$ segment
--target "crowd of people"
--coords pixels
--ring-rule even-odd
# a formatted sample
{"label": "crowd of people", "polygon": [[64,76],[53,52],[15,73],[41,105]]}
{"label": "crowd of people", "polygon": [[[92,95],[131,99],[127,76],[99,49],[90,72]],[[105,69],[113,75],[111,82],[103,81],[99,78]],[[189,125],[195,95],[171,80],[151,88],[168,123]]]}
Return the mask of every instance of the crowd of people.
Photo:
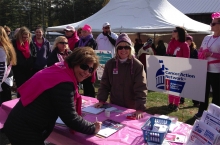
{"label": "crowd of people", "polygon": [[[205,37],[199,49],[196,46],[192,36],[188,34],[184,28],[178,26],[173,29],[167,49],[163,40],[159,40],[157,46],[155,46],[155,40],[149,37],[143,45],[141,38],[136,39],[134,45],[127,33],[117,34],[112,32],[110,23],[106,22],[102,25],[102,31],[95,40],[93,36],[91,26],[87,24],[77,30],[71,26],[66,26],[64,30],[64,36],[57,37],[52,48],[50,47],[50,43],[44,36],[44,30],[40,27],[36,27],[34,37],[26,27],[17,28],[15,34],[10,41],[9,36],[11,31],[8,26],[0,27],[0,104],[5,101],[11,100],[11,88],[14,79],[17,87],[17,97],[21,99],[12,110],[7,119],[4,126],[4,131],[12,144],[17,144],[21,143],[26,144],[33,143],[43,144],[45,139],[50,135],[55,124],[58,115],[68,127],[76,131],[88,134],[95,134],[101,129],[101,122],[88,122],[81,117],[81,97],[78,91],[78,87],[79,83],[83,84],[83,95],[92,97],[96,97],[94,85],[96,78],[96,70],[99,64],[99,60],[94,50],[105,50],[110,51],[112,55],[112,59],[108,60],[105,66],[97,96],[98,102],[93,106],[98,108],[103,106],[107,101],[109,96],[109,102],[116,105],[137,110],[132,114],[138,119],[142,118],[143,114],[146,110],[147,86],[146,70],[146,55],[156,55],[170,57],[179,57],[197,59],[204,59],[208,60],[208,67],[206,81],[205,102],[200,102],[193,100],[194,106],[199,107],[198,112],[194,117],[201,118],[203,111],[207,109],[209,101],[210,87],[212,88],[212,103],[220,106],[219,95],[220,81],[220,12],[212,13],[211,29],[214,33]],[[168,109],[172,111],[178,111],[179,104],[183,104],[185,100],[179,96],[168,95]]]}

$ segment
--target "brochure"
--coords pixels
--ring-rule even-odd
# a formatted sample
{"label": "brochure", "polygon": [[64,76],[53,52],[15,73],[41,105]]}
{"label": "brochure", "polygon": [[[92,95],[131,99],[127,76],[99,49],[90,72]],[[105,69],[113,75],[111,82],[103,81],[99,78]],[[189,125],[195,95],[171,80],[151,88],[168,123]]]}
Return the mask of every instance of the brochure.
{"label": "brochure", "polygon": [[204,111],[200,121],[204,122],[205,123],[213,128],[217,131],[220,132],[220,119],[214,116],[210,113],[206,111]]}
{"label": "brochure", "polygon": [[217,117],[220,118],[220,107],[212,103],[210,103],[207,111]]}
{"label": "brochure", "polygon": [[119,122],[114,121],[109,119],[108,119],[104,121],[103,120],[101,128],[99,132],[97,134],[98,137],[104,137],[106,138],[110,136],[119,130],[124,127],[124,125],[119,123]]}
{"label": "brochure", "polygon": [[186,144],[189,145],[219,145],[220,143],[220,134],[214,129],[205,123],[201,121],[197,120],[196,120],[190,134],[188,138],[188,140]]}

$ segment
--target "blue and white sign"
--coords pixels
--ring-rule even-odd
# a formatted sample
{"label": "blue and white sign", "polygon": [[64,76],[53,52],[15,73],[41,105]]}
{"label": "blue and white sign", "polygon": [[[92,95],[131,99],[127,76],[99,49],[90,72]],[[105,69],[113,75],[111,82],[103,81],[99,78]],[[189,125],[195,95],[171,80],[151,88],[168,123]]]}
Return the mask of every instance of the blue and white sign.
{"label": "blue and white sign", "polygon": [[96,53],[99,58],[99,62],[100,64],[97,69],[97,76],[98,80],[101,80],[104,70],[105,65],[108,60],[112,58],[112,56],[111,51],[99,50],[95,50]]}
{"label": "blue and white sign", "polygon": [[190,59],[186,58],[175,57],[155,56],[148,55],[146,56],[147,72],[147,86],[149,90],[157,91],[158,92],[162,92],[186,98],[188,98],[199,101],[204,102],[205,98],[205,86],[206,82],[207,66],[207,60]]}

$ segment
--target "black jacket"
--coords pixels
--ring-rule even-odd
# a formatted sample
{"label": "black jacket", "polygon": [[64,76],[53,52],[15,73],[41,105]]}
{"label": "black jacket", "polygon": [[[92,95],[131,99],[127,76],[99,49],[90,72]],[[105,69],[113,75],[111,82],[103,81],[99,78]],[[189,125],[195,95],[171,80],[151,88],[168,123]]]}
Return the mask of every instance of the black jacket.
{"label": "black jacket", "polygon": [[37,48],[37,46],[34,41],[35,38],[36,40],[36,36],[35,35],[32,39],[32,41],[35,43],[33,43],[36,48],[37,52],[37,55],[36,60],[34,65],[34,69],[40,70],[46,67],[47,63],[47,59],[51,52],[50,45],[50,43],[47,39],[43,38],[44,42],[43,40],[43,44],[41,48],[39,48],[41,49]]}
{"label": "black jacket", "polygon": [[[55,48],[54,49],[47,59],[47,67],[48,67],[56,63],[57,62],[59,62],[59,60],[57,56],[57,54],[61,54],[62,56],[62,53],[60,53],[57,47]],[[67,49],[67,53],[66,51],[67,55],[68,55],[72,53],[73,52],[69,49]]]}
{"label": "black jacket", "polygon": [[95,134],[95,125],[92,123],[85,120],[80,116],[76,112],[73,101],[75,97],[73,97],[75,92],[73,82],[64,82],[57,85],[52,88],[45,91],[41,94],[31,103],[24,107],[20,100],[15,106],[10,113],[4,125],[4,130],[11,143],[23,144],[43,143],[44,140],[49,136],[53,129],[58,115],[64,123],[70,128],[78,132],[86,134]]}

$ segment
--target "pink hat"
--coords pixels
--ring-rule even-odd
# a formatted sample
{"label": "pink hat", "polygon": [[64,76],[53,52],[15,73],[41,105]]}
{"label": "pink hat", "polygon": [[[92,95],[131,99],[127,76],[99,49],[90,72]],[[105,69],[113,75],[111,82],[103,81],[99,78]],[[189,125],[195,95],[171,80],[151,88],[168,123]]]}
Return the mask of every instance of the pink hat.
{"label": "pink hat", "polygon": [[187,35],[186,38],[186,40],[190,40],[193,41],[193,37],[189,35]]}
{"label": "pink hat", "polygon": [[90,32],[92,31],[92,29],[90,25],[86,24],[85,24],[82,29],[83,30]]}
{"label": "pink hat", "polygon": [[219,18],[220,18],[220,12],[216,12],[211,15],[212,19]]}

